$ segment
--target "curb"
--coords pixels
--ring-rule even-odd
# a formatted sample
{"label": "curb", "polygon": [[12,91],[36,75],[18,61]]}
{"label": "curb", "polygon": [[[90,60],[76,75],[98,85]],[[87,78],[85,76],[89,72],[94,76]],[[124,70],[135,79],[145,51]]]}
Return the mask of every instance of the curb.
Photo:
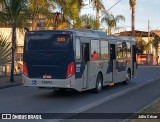
{"label": "curb", "polygon": [[22,83],[15,83],[11,84],[2,86],[0,86],[0,89],[3,89],[13,87],[22,85]]}

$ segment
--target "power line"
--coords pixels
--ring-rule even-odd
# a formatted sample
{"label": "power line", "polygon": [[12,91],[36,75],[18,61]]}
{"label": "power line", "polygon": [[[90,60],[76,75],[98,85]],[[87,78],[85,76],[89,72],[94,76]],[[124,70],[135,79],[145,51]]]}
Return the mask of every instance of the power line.
{"label": "power line", "polygon": [[107,12],[120,2],[122,0],[120,0],[113,5],[107,10],[105,11]]}
{"label": "power line", "polygon": [[[102,16],[98,18],[101,18],[104,14],[108,14],[109,9],[110,10],[120,2],[122,0],[117,1],[115,4],[114,4],[107,10],[104,11],[106,12],[102,15],[100,15]],[[107,29],[105,26],[100,23],[100,24],[103,28]]]}
{"label": "power line", "polygon": [[132,28],[131,27],[131,26],[126,25],[122,23],[118,22],[120,24],[126,27]]}
{"label": "power line", "polygon": [[160,26],[159,26],[154,30],[158,30],[156,29],[160,28]]}
{"label": "power line", "polygon": [[105,12],[102,16],[101,14],[101,18],[104,14],[108,14],[109,9],[110,10],[120,2],[122,0],[117,1],[115,4],[114,4],[107,10],[105,10]]}

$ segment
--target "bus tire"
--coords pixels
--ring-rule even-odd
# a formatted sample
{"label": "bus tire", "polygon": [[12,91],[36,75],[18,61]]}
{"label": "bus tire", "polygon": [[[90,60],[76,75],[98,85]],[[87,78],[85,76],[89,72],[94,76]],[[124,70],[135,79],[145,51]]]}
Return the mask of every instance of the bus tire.
{"label": "bus tire", "polygon": [[103,86],[102,82],[102,78],[101,74],[98,74],[97,78],[96,79],[96,85],[94,89],[94,92],[97,93],[101,92],[102,90],[102,86]]}
{"label": "bus tire", "polygon": [[126,85],[127,85],[129,81],[131,78],[131,72],[129,68],[126,74],[126,78],[124,82],[123,80],[123,84]]}

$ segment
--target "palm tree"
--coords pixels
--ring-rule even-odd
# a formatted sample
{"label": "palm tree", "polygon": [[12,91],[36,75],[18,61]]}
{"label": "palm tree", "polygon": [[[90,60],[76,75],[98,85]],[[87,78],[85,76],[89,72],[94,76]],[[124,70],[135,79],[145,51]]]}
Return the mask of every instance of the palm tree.
{"label": "palm tree", "polygon": [[4,65],[4,64],[12,62],[11,61],[11,49],[10,51],[11,47],[11,43],[7,41],[9,40],[2,34],[0,34],[0,65]]}
{"label": "palm tree", "polygon": [[130,7],[132,10],[132,27],[131,25],[132,29],[132,35],[134,38],[135,34],[135,12],[136,0],[129,0]]}
{"label": "palm tree", "polygon": [[158,61],[159,55],[158,57],[158,52],[160,41],[160,37],[156,36],[152,41],[153,42],[151,42],[155,49],[156,58],[156,62],[158,66]]}
{"label": "palm tree", "polygon": [[101,10],[105,10],[105,8],[102,2],[102,0],[89,0],[89,1],[92,5],[95,10],[96,8],[96,20],[98,25],[97,29],[99,29],[100,24],[99,19],[100,18],[99,13]]}
{"label": "palm tree", "polygon": [[105,13],[104,12],[104,16],[101,21],[101,22],[106,24],[108,27],[108,31],[107,32],[110,36],[112,33],[112,29],[117,27],[117,22],[121,21],[119,20],[125,21],[125,19],[123,15],[119,15],[115,16],[113,14]]}
{"label": "palm tree", "polygon": [[73,27],[75,28],[79,28],[80,24],[80,16],[79,18],[80,11],[82,7],[84,4],[83,5],[83,0],[55,0],[55,1],[61,8],[63,15],[63,17],[67,20],[73,20]]}
{"label": "palm tree", "polygon": [[91,15],[86,14],[84,15],[83,15],[80,17],[81,21],[81,28],[86,28],[90,29],[93,28],[91,29],[96,29],[98,25],[97,26],[96,18],[95,18]]}
{"label": "palm tree", "polygon": [[39,1],[35,0],[29,0],[29,5],[28,5],[32,20],[32,30],[37,30],[38,22],[38,18],[41,16],[49,17],[49,14],[51,17],[51,14],[49,10],[49,7],[52,6],[53,6],[53,2],[50,1],[52,0],[37,0]]}
{"label": "palm tree", "polygon": [[12,56],[11,71],[10,82],[14,82],[14,59],[16,47],[16,28],[19,27],[23,27],[25,23],[26,19],[25,13],[27,10],[27,1],[25,0],[0,0],[0,3],[3,4],[3,7],[1,11],[0,12],[0,21],[1,25],[6,25],[11,27],[12,29],[12,49],[11,47],[12,52]]}

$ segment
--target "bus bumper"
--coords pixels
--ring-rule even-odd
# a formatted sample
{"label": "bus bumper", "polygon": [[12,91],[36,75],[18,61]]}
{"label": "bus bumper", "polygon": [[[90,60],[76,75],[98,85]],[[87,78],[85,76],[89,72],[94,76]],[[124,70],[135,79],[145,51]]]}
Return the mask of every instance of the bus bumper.
{"label": "bus bumper", "polygon": [[31,86],[36,87],[51,88],[65,88],[74,89],[78,91],[82,91],[78,88],[76,88],[75,80],[75,76],[73,76],[67,79],[44,79],[30,78],[26,77],[23,73],[22,75],[22,80],[23,86],[29,86],[27,87]]}

